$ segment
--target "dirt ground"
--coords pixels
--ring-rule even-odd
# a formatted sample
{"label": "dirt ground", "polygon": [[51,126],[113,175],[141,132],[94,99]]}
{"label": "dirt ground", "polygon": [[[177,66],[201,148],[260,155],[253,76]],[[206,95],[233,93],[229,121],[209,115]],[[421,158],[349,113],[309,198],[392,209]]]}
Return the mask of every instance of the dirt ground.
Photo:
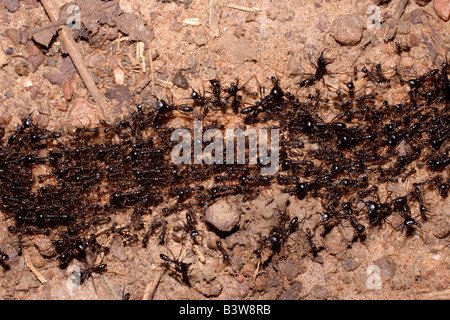
{"label": "dirt ground", "polygon": [[[7,230],[11,223],[0,210],[0,248],[9,254],[11,260],[0,269],[0,298],[5,299],[120,299],[126,296],[132,299],[331,299],[450,299],[450,267],[449,237],[450,231],[450,202],[434,189],[424,193],[424,199],[431,216],[408,235],[392,227],[402,224],[402,219],[394,215],[381,227],[368,227],[366,237],[353,241],[354,230],[349,222],[341,223],[324,234],[319,214],[322,209],[319,201],[282,193],[280,185],[272,185],[263,190],[256,199],[243,203],[239,197],[226,198],[223,210],[240,211],[239,227],[230,234],[211,229],[201,218],[197,223],[202,239],[200,244],[179,240],[173,228],[185,222],[184,214],[168,219],[166,244],[158,246],[157,233],[151,237],[147,249],[138,244],[125,245],[120,238],[111,239],[109,252],[100,261],[108,265],[105,273],[95,273],[80,286],[76,286],[76,270],[85,269],[84,263],[75,259],[62,270],[46,236],[39,234],[25,239],[22,255],[16,254],[18,239]],[[335,92],[353,77],[353,68],[381,64],[387,78],[396,78],[391,66],[397,66],[405,79],[417,77],[447,61],[450,42],[449,1],[432,1],[422,6],[411,0],[394,24],[400,0],[378,4],[380,27],[370,28],[370,19],[377,11],[367,9],[379,1],[365,0],[244,0],[240,1],[172,0],[119,1],[120,8],[128,15],[112,24],[110,15],[95,11],[82,20],[86,27],[72,34],[101,95],[105,97],[106,113],[113,119],[120,119],[136,109],[134,105],[151,100],[154,95],[181,105],[187,103],[193,88],[201,93],[211,89],[208,80],[219,79],[224,85],[236,81],[257,92],[259,84],[269,90],[272,86],[271,77],[276,76],[283,91],[305,97],[319,88],[324,98],[336,96]],[[31,112],[36,123],[51,130],[63,132],[98,122],[101,114],[79,74],[68,56],[60,37],[54,36],[57,29],[46,29],[49,33],[38,33],[34,40],[28,40],[26,31],[44,27],[51,22],[39,0],[1,0],[0,5],[0,68],[0,119],[11,131]],[[282,210],[291,218],[298,217],[300,227],[290,234],[279,253],[273,255],[268,262],[262,264],[255,253],[261,241],[277,223]],[[389,103],[401,103],[408,94],[408,86],[398,84],[388,88],[376,87],[360,74],[355,83],[356,92],[380,92]],[[411,190],[412,183],[426,179],[426,172],[418,168],[417,173],[402,182],[383,184],[378,195],[384,201],[390,192],[401,194]],[[159,254],[182,256],[190,265],[190,285],[185,284],[179,273],[166,268]],[[312,89],[297,85],[315,72],[317,60],[322,52],[327,61],[329,74]],[[83,9],[108,3],[100,0],[75,1]],[[316,256],[311,252],[306,229],[312,230],[313,242],[321,249]],[[232,263],[226,264],[216,241],[221,242]],[[350,14],[355,21],[348,26],[337,23]],[[386,35],[396,26],[395,40],[385,42]],[[53,0],[56,8],[66,5],[69,1]],[[399,53],[396,45],[410,48]],[[448,166],[441,174],[448,180]],[[412,204],[412,211],[417,212],[418,204]],[[116,221],[128,219],[125,215]]]}

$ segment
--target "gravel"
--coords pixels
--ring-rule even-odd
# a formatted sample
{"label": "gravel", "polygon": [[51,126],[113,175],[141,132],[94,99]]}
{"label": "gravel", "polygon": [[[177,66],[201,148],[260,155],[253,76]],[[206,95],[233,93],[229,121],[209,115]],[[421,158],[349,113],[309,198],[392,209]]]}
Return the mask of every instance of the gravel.
{"label": "gravel", "polygon": [[331,33],[335,40],[340,43],[344,45],[351,46],[358,44],[361,40],[363,33],[363,25],[360,19],[356,15],[352,14],[348,14],[346,15],[342,15],[336,18],[332,24]]}

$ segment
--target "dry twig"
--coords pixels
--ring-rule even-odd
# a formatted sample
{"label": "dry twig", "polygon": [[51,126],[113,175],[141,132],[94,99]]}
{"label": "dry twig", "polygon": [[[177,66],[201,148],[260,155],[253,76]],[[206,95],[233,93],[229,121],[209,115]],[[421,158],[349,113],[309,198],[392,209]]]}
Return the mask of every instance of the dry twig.
{"label": "dry twig", "polygon": [[30,259],[28,254],[24,251],[23,253],[25,260],[26,264],[37,278],[41,283],[45,284],[45,283],[49,281],[35,268]]}
{"label": "dry twig", "polygon": [[[70,33],[67,25],[62,25],[61,30],[58,32],[79,74],[91,95],[94,101],[97,105],[103,118],[107,121],[111,121],[110,117],[106,111],[106,105],[102,96],[83,61],[83,57]],[[42,5],[50,18],[53,22],[58,21],[58,15],[56,9],[54,5],[53,0],[41,0]]]}

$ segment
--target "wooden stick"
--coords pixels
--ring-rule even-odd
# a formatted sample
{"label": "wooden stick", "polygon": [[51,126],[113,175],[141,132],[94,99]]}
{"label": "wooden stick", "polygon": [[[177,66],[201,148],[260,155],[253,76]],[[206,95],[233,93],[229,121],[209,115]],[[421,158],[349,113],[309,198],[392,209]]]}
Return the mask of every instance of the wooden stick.
{"label": "wooden stick", "polygon": [[30,259],[27,253],[25,251],[23,252],[26,264],[37,278],[41,283],[45,284],[45,283],[49,281],[35,268]]}
{"label": "wooden stick", "polygon": [[146,288],[144,293],[143,300],[152,300],[155,292],[160,281],[166,270],[165,268],[163,269],[158,271],[158,272],[153,282],[148,284]]}
{"label": "wooden stick", "polygon": [[[103,98],[83,61],[83,57],[70,33],[67,25],[62,25],[61,30],[58,32],[80,76],[98,107],[99,107],[101,115],[106,121],[111,122],[110,116],[106,111],[106,105]],[[53,22],[58,21],[58,15],[54,5],[53,0],[40,0],[47,14]]]}

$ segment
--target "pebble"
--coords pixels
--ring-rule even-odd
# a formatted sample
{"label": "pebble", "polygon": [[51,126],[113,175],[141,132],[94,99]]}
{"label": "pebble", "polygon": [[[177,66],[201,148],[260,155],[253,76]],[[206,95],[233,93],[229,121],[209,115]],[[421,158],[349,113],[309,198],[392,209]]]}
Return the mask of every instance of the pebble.
{"label": "pebble", "polygon": [[28,75],[30,71],[28,65],[23,65],[22,63],[15,65],[15,73],[20,76],[26,76]]}
{"label": "pebble", "polygon": [[242,274],[246,277],[251,277],[255,271],[255,267],[253,263],[249,262],[246,262],[242,268]]}
{"label": "pebble", "polygon": [[123,85],[125,80],[125,72],[120,67],[116,67],[113,71],[115,82],[116,85]]}
{"label": "pebble", "polygon": [[[100,116],[100,112],[97,106],[89,103],[85,100],[81,98],[76,98],[78,99],[73,100],[69,108],[70,112],[66,114],[65,125],[66,130],[72,130],[74,131],[76,127],[83,127],[88,128],[99,122]],[[76,121],[73,120],[76,119]]]}
{"label": "pebble", "polygon": [[287,261],[280,261],[279,264],[280,268],[289,281],[292,282],[300,272],[301,271],[300,267],[301,268],[300,264]]}
{"label": "pebble", "polygon": [[21,291],[27,291],[31,288],[37,288],[38,286],[37,282],[36,284],[35,276],[30,272],[28,273],[27,273],[22,276],[21,277],[19,284],[17,284],[16,289],[16,290]]}
{"label": "pebble", "polygon": [[401,61],[401,63],[404,68],[408,68],[412,67],[415,63],[415,61],[410,57],[403,57]]}
{"label": "pebble", "polygon": [[374,265],[378,266],[381,270],[381,274],[382,278],[388,279],[392,279],[394,276],[396,272],[396,263],[390,256],[386,255],[374,261],[373,262]]}
{"label": "pebble", "polygon": [[172,83],[176,86],[186,90],[189,89],[189,83],[185,76],[184,76],[179,72],[178,72],[174,75]]}
{"label": "pebble", "polygon": [[302,283],[297,281],[298,282],[295,282],[285,291],[279,296],[279,300],[297,300],[300,298],[300,294],[302,287]]}
{"label": "pebble", "polygon": [[418,24],[422,22],[423,10],[419,9],[415,9],[417,10],[413,10],[410,15],[410,19],[413,24]]}
{"label": "pebble", "polygon": [[336,18],[332,25],[331,32],[336,41],[344,45],[353,46],[359,43],[362,37],[363,33],[363,25],[360,20],[356,15],[352,14],[348,14],[346,15],[342,15]]}
{"label": "pebble", "polygon": [[310,294],[310,298],[314,299],[315,300],[325,300],[328,298],[329,294],[329,292],[326,287],[325,287],[321,285],[315,285],[311,290]]}
{"label": "pebble", "polygon": [[447,21],[449,20],[450,16],[450,0],[434,0],[433,7],[436,13],[442,20]]}
{"label": "pebble", "polygon": [[443,238],[447,237],[450,233],[450,226],[449,222],[445,221],[443,221],[436,225],[433,231],[433,235],[437,238]]}
{"label": "pebble", "polygon": [[12,13],[18,10],[19,6],[19,1],[17,0],[3,0],[4,4],[8,11]]}
{"label": "pebble", "polygon": [[238,223],[240,219],[240,213],[237,208],[229,203],[225,200],[219,200],[208,208],[205,213],[205,220],[217,229],[221,231],[227,232],[232,230]]}
{"label": "pebble", "polygon": [[9,28],[4,31],[5,36],[9,38],[13,43],[15,47],[19,46],[20,36],[20,31],[16,29]]}
{"label": "pebble", "polygon": [[357,269],[359,267],[360,263],[354,259],[350,257],[346,259],[345,260],[343,263],[343,268],[347,271],[353,271]]}
{"label": "pebble", "polygon": [[255,280],[255,286],[258,291],[263,291],[267,288],[268,280],[265,276],[259,275]]}
{"label": "pebble", "polygon": [[48,257],[48,258],[52,257],[57,254],[56,253],[54,246],[53,247],[52,242],[48,236],[42,235],[36,235],[34,238],[34,244],[38,250],[40,254],[44,257]]}

